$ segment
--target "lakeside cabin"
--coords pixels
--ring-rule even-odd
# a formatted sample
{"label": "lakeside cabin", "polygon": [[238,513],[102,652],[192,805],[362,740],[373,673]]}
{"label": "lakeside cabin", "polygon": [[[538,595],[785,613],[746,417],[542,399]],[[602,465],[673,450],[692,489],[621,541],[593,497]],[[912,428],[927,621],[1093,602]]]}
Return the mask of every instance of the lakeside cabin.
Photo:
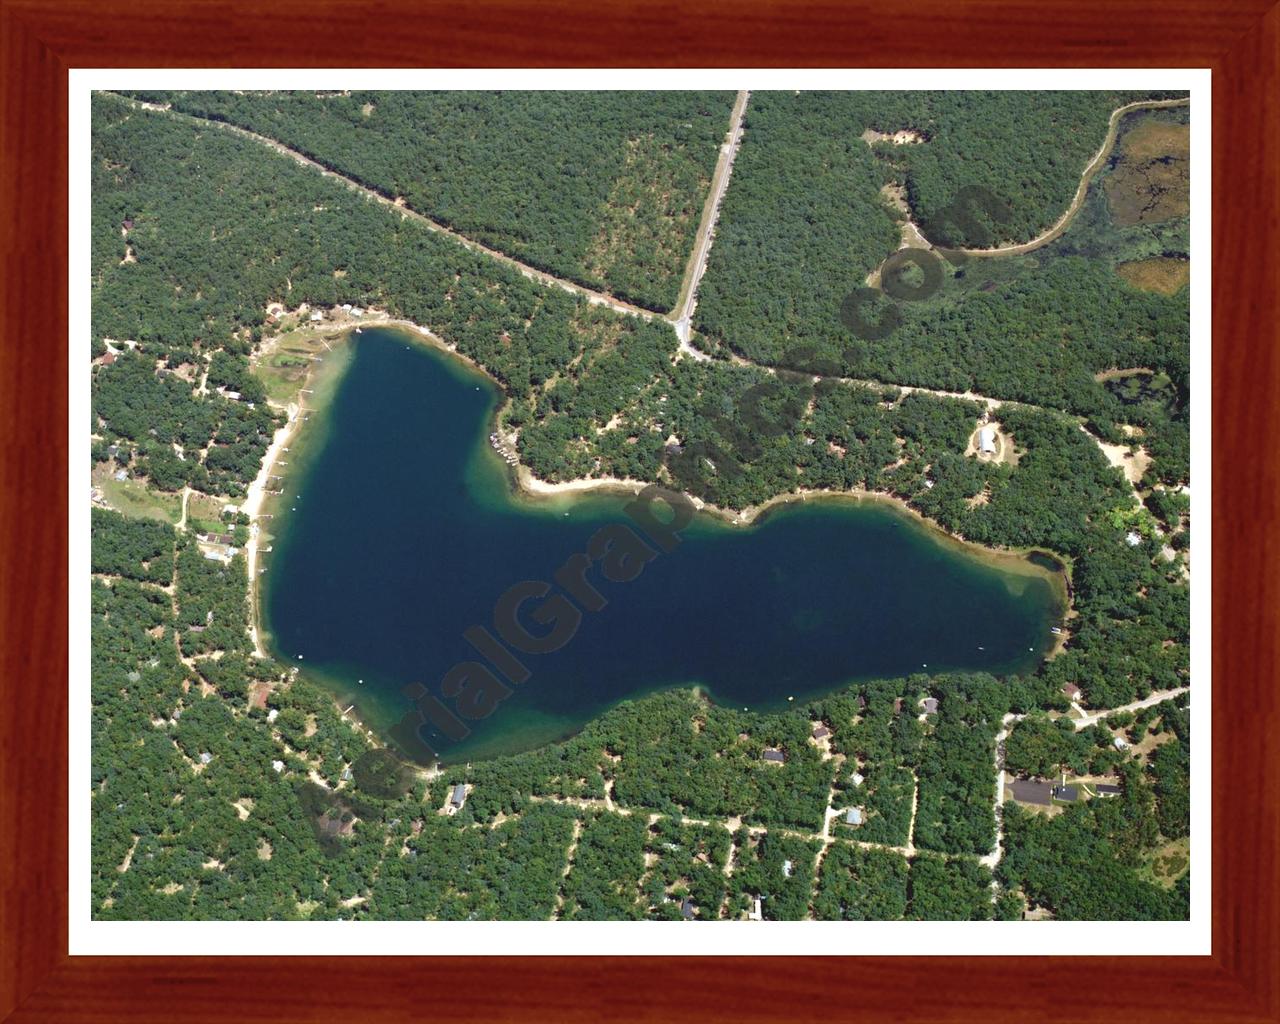
{"label": "lakeside cabin", "polygon": [[830,729],[825,726],[818,726],[812,730],[812,736],[814,740],[822,740],[830,735]]}
{"label": "lakeside cabin", "polygon": [[448,814],[456,814],[462,807],[465,803],[467,795],[467,786],[463,783],[457,783],[453,788],[445,809]]}
{"label": "lakeside cabin", "polygon": [[938,713],[939,703],[937,699],[932,697],[928,697],[921,700],[920,705],[925,715]]}

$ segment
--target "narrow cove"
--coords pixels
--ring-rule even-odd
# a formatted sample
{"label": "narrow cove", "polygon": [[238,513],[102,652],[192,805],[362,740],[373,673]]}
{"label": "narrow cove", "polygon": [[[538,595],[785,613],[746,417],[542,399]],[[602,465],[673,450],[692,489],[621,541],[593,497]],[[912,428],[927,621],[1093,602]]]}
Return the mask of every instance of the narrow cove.
{"label": "narrow cove", "polygon": [[[607,582],[594,566],[589,576],[608,604],[585,613],[571,640],[554,653],[520,655],[531,675],[486,718],[467,722],[471,735],[454,744],[434,732],[428,739],[448,762],[526,750],[566,736],[619,701],[672,686],[698,686],[719,703],[772,711],[862,679],[961,670],[1003,674],[1033,670],[1049,649],[1064,606],[1060,587],[1046,568],[1012,556],[989,556],[940,535],[890,503],[834,498],[777,505],[747,527],[699,513],[673,551],[660,553],[630,582]],[[521,581],[547,581],[606,524],[636,525],[623,510],[631,495],[589,492],[533,499],[513,488],[510,471],[486,442],[501,395],[489,379],[398,329],[369,327],[344,342],[353,349],[327,403],[292,441],[280,495],[270,503],[272,548],[263,558],[259,608],[267,644],[276,656],[323,682],[384,735],[411,707],[401,689],[416,681],[440,697],[440,680],[454,665],[481,659],[462,633],[477,624],[494,633],[494,605],[505,591]]]}

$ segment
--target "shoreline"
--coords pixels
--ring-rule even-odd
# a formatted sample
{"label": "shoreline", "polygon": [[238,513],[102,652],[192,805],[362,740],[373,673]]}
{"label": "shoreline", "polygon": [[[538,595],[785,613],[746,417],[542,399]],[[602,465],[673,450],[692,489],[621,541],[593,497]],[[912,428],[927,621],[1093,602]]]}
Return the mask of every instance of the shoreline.
{"label": "shoreline", "polygon": [[[870,502],[891,508],[965,556],[1050,581],[1062,606],[1062,621],[1068,621],[1074,611],[1070,583],[1071,563],[1068,557],[1046,548],[1011,549],[980,544],[950,531],[913,508],[906,499],[886,491],[805,489],[780,494],[740,510],[726,509],[689,494],[681,493],[700,512],[730,527],[753,527],[779,507],[811,501],[837,501]],[[556,482],[539,479],[526,464],[516,463],[508,477],[512,497],[533,503],[563,496],[597,494],[636,495],[651,482],[616,477],[588,477]],[[497,387],[504,400],[497,406],[491,426],[498,431],[498,417],[510,398],[502,384],[482,366],[426,327],[371,308],[360,321],[345,321],[293,328],[315,334],[338,335],[343,343],[354,330],[363,326],[396,328],[453,357]],[[265,500],[265,486],[284,446],[294,438],[304,418],[297,403],[288,404],[289,421],[276,432],[242,509],[256,518]],[[268,657],[261,620],[260,589],[256,573],[261,533],[254,522],[246,548],[250,594],[250,632],[257,657]],[[1033,563],[1029,556],[1035,554],[1050,557],[1062,567],[1057,571]],[[1061,652],[1066,640],[1061,636],[1045,656],[1048,661]],[[264,339],[263,347],[276,344],[291,331]],[[303,386],[309,385],[317,368],[309,367]]]}
{"label": "shoreline", "polygon": [[241,510],[250,517],[250,537],[245,549],[250,603],[249,630],[256,658],[265,658],[269,656],[262,639],[259,606],[259,584],[257,567],[261,533],[258,521],[265,498],[266,487],[279,456],[302,422],[301,407],[292,402],[286,407],[287,422],[277,429],[265,454],[258,474],[250,486],[245,502],[241,506]]}
{"label": "shoreline", "polygon": [[[849,501],[860,504],[866,502],[884,505],[912,520],[939,539],[960,549],[967,555],[983,561],[1007,563],[1006,568],[1025,569],[1028,574],[1055,579],[1068,576],[1071,562],[1066,556],[1043,547],[1007,548],[981,544],[951,532],[910,505],[908,500],[887,491],[810,489],[802,489],[777,495],[765,501],[737,511],[721,507],[680,491],[698,512],[712,517],[729,527],[746,528],[756,526],[772,512],[783,506],[808,502]],[[522,464],[514,468],[515,493],[521,497],[536,500],[566,495],[599,494],[635,495],[651,484],[633,479],[611,477],[581,478],[555,483],[541,480]],[[1028,558],[1034,554],[1049,557],[1063,567],[1059,572],[1035,565]],[[1072,605],[1063,593],[1064,607],[1069,610]]]}
{"label": "shoreline", "polygon": [[[251,518],[249,541],[245,548],[250,608],[249,631],[255,656],[264,659],[272,656],[263,637],[266,632],[262,624],[260,575],[257,571],[262,535],[258,520],[266,503],[266,485],[272,476],[283,449],[295,439],[305,419],[303,407],[297,402],[291,402],[283,409],[288,417],[285,424],[276,431],[240,509]],[[454,356],[501,388],[500,384],[479,365],[429,330],[410,321],[393,318],[382,310],[370,309],[367,318],[311,325],[301,322],[289,330],[263,338],[254,357],[255,362],[271,352],[286,337],[299,332],[311,335],[336,336],[337,343],[345,343],[351,334],[364,325],[399,328]],[[299,392],[310,388],[319,369],[313,363],[303,378]]]}

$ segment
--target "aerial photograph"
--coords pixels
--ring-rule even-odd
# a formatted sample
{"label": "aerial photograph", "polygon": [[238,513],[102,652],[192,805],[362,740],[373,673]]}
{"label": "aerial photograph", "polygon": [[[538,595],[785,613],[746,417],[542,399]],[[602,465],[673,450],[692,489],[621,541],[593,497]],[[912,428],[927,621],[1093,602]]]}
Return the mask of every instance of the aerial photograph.
{"label": "aerial photograph", "polygon": [[1191,106],[1188,92],[1117,90],[362,91],[96,91],[91,98],[90,367],[90,474],[91,590],[90,914],[94,921],[736,921],[1189,921],[1191,898]]}

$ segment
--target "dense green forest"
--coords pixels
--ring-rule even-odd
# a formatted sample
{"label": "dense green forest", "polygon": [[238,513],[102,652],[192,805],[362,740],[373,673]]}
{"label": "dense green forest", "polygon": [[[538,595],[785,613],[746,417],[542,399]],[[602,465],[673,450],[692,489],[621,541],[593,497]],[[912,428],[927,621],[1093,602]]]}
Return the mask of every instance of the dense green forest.
{"label": "dense green forest", "polygon": [[[594,475],[669,482],[724,509],[741,509],[802,488],[892,494],[955,535],[992,546],[1053,552],[1070,580],[1067,646],[1032,676],[942,675],[867,683],[780,714],[740,713],[678,690],[619,705],[571,739],[527,754],[432,771],[370,769],[371,743],[306,676],[251,653],[244,558],[206,559],[187,530],[98,508],[93,511],[93,912],[102,918],[729,919],[760,911],[765,919],[977,919],[1018,917],[1026,905],[1063,917],[1185,917],[1186,867],[1154,876],[1189,832],[1190,735],[1184,698],[1079,732],[1061,724],[1071,683],[1089,708],[1112,708],[1188,682],[1189,402],[1187,295],[1138,291],[1115,274],[1113,263],[1187,251],[1184,220],[1117,228],[1098,189],[1060,240],[1030,256],[964,264],[884,342],[855,344],[837,318],[840,298],[897,245],[897,227],[878,189],[901,179],[918,210],[948,199],[958,158],[984,182],[1020,181],[1013,238],[1028,236],[1058,217],[1121,96],[1063,93],[1041,110],[1018,93],[992,98],[755,95],[698,310],[703,343],[783,370],[680,358],[670,326],[618,315],[534,282],[252,142],[105,96],[95,98],[93,154],[93,456],[95,465],[169,494],[187,486],[216,498],[243,495],[281,418],[254,369],[270,302],[323,309],[348,301],[421,323],[499,380],[522,462],[547,481]],[[621,146],[638,123],[667,149],[658,161],[678,191],[699,192],[728,118],[728,97],[671,94],[648,110],[590,95],[537,119],[490,96],[421,99],[449,137],[378,152],[369,132],[402,138],[416,95],[269,98],[186,94],[184,108],[247,121],[302,148],[332,142],[332,161],[363,158],[373,187],[449,206],[493,245],[533,262],[578,259],[617,178],[617,152],[586,152],[578,125],[553,147],[545,135],[573,111],[598,110]],[[996,842],[994,738],[1007,714],[1021,715],[1004,748],[1010,771],[1040,776],[1061,770],[1118,777],[1123,798],[1084,800],[1051,817],[1005,805],[1003,858],[995,876],[978,862]],[[688,247],[662,234],[666,262],[563,273],[651,301],[678,278]],[[526,127],[512,142],[525,176],[554,165],[563,181],[504,177],[488,137],[461,130],[492,110]],[[1142,447],[1153,458],[1135,493],[1094,439]],[[1010,457],[980,461],[969,450],[983,415],[998,424]],[[930,142],[889,148],[857,137],[862,128],[920,130]],[[911,383],[1014,400],[992,409],[975,400],[901,391]],[[1152,752],[1139,760],[1112,745],[1115,728]],[[457,814],[442,813],[452,785],[471,787]],[[539,230],[522,242],[502,213]],[[467,160],[492,171],[462,186]],[[334,119],[360,120],[346,135],[325,129]],[[811,737],[816,723],[832,730],[826,749]],[[561,163],[528,159],[551,148]],[[1143,370],[1099,381],[1102,370]]]}
{"label": "dense green forest", "polygon": [[133,93],[176,110],[241,126],[285,144],[335,171],[500,251],[542,269],[661,312],[674,307],[732,105],[733,93],[589,91],[463,92],[204,92]]}

